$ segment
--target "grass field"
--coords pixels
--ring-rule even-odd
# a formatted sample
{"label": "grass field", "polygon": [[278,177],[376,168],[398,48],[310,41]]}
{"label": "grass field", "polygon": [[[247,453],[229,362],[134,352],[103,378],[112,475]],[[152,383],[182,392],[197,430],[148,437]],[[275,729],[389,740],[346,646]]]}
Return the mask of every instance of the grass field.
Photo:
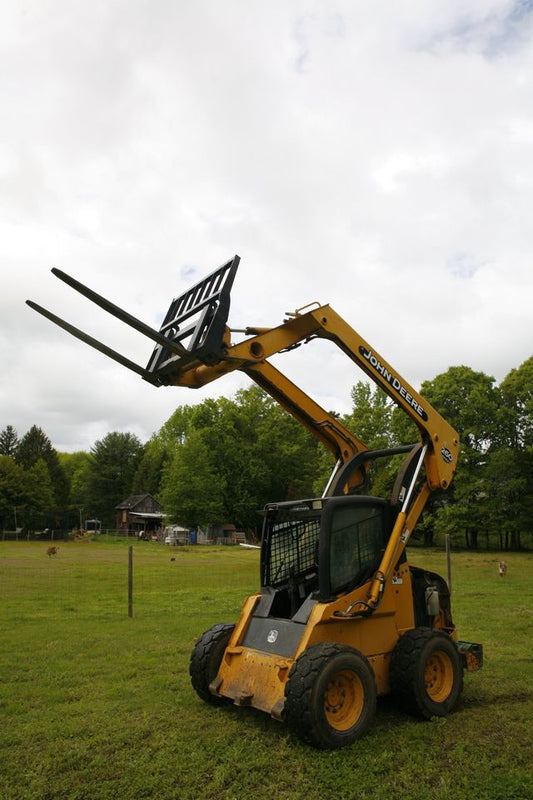
{"label": "grass field", "polygon": [[[134,549],[134,617],[127,615],[127,546],[96,543],[62,543],[57,557],[47,558],[45,543],[0,543],[0,800],[135,800],[143,798],[193,800],[360,800],[460,800],[527,800],[533,796],[532,749],[533,713],[533,555],[507,555],[508,577],[498,578],[496,554],[457,553],[453,559],[453,610],[461,638],[484,643],[485,669],[467,677],[460,709],[446,718],[423,723],[400,714],[390,699],[381,700],[371,732],[352,747],[330,753],[312,750],[291,737],[285,726],[251,710],[213,708],[203,704],[191,690],[188,674],[188,658],[197,635],[216,622],[236,620],[243,599],[258,585],[258,552],[236,548],[169,548],[137,542]],[[412,562],[446,573],[444,555],[416,550]]]}

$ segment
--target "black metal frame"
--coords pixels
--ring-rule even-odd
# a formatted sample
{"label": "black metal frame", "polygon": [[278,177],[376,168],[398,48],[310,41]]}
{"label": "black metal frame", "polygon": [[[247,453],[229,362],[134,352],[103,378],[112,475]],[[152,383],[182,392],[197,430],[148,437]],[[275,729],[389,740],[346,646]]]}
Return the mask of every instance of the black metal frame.
{"label": "black metal frame", "polygon": [[[240,260],[237,254],[233,259],[217,269],[176,299],[172,301],[159,332],[164,337],[164,344],[159,343],[154,350],[147,366],[148,373],[156,373],[162,382],[168,382],[182,367],[196,360],[204,364],[213,365],[220,361],[223,353],[223,339],[230,306],[230,294],[234,279]],[[181,326],[196,316],[184,329]],[[178,351],[173,347],[169,344],[177,345]]]}
{"label": "black metal frame", "polygon": [[[275,588],[286,583],[288,579],[301,578],[316,566],[322,506],[322,501],[318,499],[300,501],[288,501],[267,505],[263,525],[261,559],[261,585]],[[276,524],[276,531],[272,528]]]}
{"label": "black metal frame", "polygon": [[[393,456],[406,453],[412,453],[419,445],[415,443],[386,449],[361,451],[355,454],[351,459],[341,466],[330,481],[325,496],[330,497],[343,495],[345,487],[351,475],[357,470],[367,463],[382,458],[390,458]],[[359,492],[365,491],[368,487],[368,474],[367,478],[362,486],[357,487]]]}
{"label": "black metal frame", "polygon": [[[341,497],[332,497],[325,502],[321,522],[320,541],[318,558],[319,570],[319,585],[320,601],[325,602],[331,601],[340,591],[349,591],[366,580],[374,573],[378,566],[392,528],[393,512],[390,503],[384,499],[372,496],[345,495]],[[379,537],[375,540],[371,558],[366,552],[366,562],[360,564],[360,570],[352,575],[347,583],[341,586],[332,586],[330,569],[331,561],[331,540],[333,528],[333,520],[337,510],[357,511],[361,509],[379,511],[380,525]],[[354,513],[354,527],[358,528],[362,521],[356,518]]]}
{"label": "black metal frame", "polygon": [[[136,373],[155,386],[170,384],[181,368],[195,361],[211,365],[215,364],[222,358],[224,345],[224,334],[230,306],[230,292],[240,260],[237,255],[173,301],[159,331],[152,328],[59,269],[52,268],[53,274],[106,311],[155,342],[156,346],[145,369],[31,300],[26,301],[27,305],[72,335]],[[190,321],[186,328],[179,327],[186,321]]]}

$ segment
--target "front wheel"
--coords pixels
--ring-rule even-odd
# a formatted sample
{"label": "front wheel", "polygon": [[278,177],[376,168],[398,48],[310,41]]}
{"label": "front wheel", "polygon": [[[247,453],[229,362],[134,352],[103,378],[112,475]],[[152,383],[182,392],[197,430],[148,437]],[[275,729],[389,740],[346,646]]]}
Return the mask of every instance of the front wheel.
{"label": "front wheel", "polygon": [[376,688],[373,671],[365,657],[358,651],[346,645],[330,643],[321,643],[310,647],[300,655],[291,669],[285,690],[286,699],[284,713],[288,726],[300,739],[321,749],[336,749],[352,743],[366,732],[375,714],[376,702]]}
{"label": "front wheel", "polygon": [[206,631],[198,640],[191,654],[189,670],[192,686],[203,701],[215,705],[222,705],[232,702],[224,697],[213,695],[209,690],[209,685],[216,677],[225,651],[235,626],[234,624],[222,623],[214,626]]}
{"label": "front wheel", "polygon": [[407,713],[427,719],[433,716],[445,716],[455,707],[461,695],[463,686],[463,671],[460,654],[454,642],[446,633],[428,628],[415,628],[404,633],[400,638],[392,654],[390,672],[391,689],[399,704]]}

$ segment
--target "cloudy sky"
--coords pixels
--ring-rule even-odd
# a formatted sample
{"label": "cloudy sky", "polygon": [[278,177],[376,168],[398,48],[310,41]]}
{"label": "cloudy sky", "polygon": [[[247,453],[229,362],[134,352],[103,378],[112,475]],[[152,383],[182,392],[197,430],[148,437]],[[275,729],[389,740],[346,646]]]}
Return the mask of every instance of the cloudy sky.
{"label": "cloudy sky", "polygon": [[[222,394],[231,395],[248,381],[239,375],[227,377],[200,391],[154,387],[52,325],[24,304],[30,297],[144,366],[152,349],[150,342],[117,322],[56,279],[49,269],[59,267],[157,329],[172,298],[238,252],[242,260],[232,296],[231,326],[277,325],[285,312],[316,300],[333,305],[414,387],[455,365],[465,364],[501,380],[533,353],[533,0],[125,0],[0,0],[0,357],[0,429],[11,423],[21,437],[33,424],[40,426],[60,451],[87,450],[110,431],[132,431],[145,442],[179,405]],[[349,388],[363,376],[343,355],[309,345],[275,362],[328,409],[349,410]]]}

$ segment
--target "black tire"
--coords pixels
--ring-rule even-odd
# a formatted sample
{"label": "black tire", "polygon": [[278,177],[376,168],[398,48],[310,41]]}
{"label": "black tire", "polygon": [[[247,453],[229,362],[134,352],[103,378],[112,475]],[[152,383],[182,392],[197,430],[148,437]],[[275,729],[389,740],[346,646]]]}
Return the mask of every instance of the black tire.
{"label": "black tire", "polygon": [[454,642],[446,633],[428,628],[411,629],[402,635],[392,653],[390,672],[391,690],[401,708],[409,714],[426,719],[436,716],[445,716],[457,705],[463,689],[463,669],[460,654]]}
{"label": "black tire", "polygon": [[220,696],[213,695],[209,690],[209,685],[217,675],[223,655],[235,626],[234,624],[220,623],[207,630],[198,640],[191,654],[189,669],[192,686],[201,699],[210,704],[217,705],[223,705],[231,703],[230,699]]}
{"label": "black tire", "polygon": [[321,643],[310,647],[302,653],[291,668],[285,690],[284,718],[290,730],[303,741],[321,749],[335,749],[351,744],[366,732],[375,714],[376,702],[376,686],[373,671],[365,657],[358,651],[346,645],[330,643]]}

